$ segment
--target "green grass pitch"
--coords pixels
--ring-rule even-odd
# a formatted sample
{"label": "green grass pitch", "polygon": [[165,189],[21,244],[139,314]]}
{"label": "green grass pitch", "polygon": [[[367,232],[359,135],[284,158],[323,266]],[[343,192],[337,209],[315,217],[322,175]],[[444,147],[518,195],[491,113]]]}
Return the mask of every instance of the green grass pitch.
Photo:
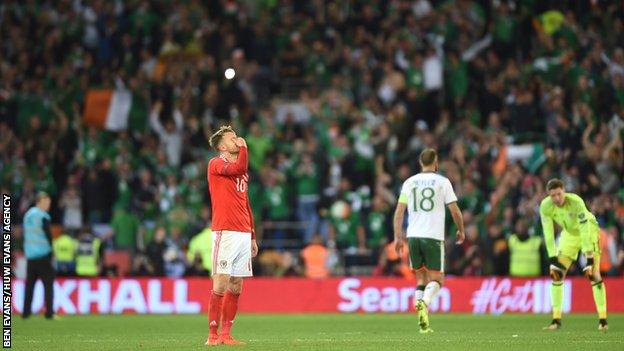
{"label": "green grass pitch", "polygon": [[[597,332],[597,318],[592,314],[581,314],[564,316],[562,329],[555,332],[542,331],[541,328],[549,322],[549,315],[523,315],[481,316],[465,314],[431,314],[431,324],[436,333],[423,335],[417,332],[416,314],[243,314],[238,317],[233,330],[234,336],[249,344],[235,347],[221,345],[210,349],[271,350],[448,350],[522,350],[526,351],[547,350],[594,350],[599,351],[624,350],[624,314],[611,314],[609,320],[611,329],[606,333]],[[48,321],[39,315],[23,321],[18,315],[13,317],[12,336],[12,347],[18,350],[205,350],[204,342],[207,334],[207,319],[205,315],[102,315],[98,316],[66,316],[58,321]]]}

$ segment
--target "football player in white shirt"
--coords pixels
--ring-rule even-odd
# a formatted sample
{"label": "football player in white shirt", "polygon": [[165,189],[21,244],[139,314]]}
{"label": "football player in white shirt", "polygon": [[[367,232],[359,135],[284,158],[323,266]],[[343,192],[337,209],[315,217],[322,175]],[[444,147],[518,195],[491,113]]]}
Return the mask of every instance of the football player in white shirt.
{"label": "football player in white shirt", "polygon": [[[457,229],[456,237],[458,245],[462,243],[465,236],[462,214],[457,204],[457,199],[450,181],[445,177],[436,173],[438,169],[437,151],[428,147],[420,155],[421,172],[407,179],[403,184],[394,216],[394,234],[396,251],[400,255],[405,243],[405,237],[407,237],[411,268],[415,271],[417,282],[414,304],[419,316],[420,333],[428,333],[434,331],[429,327],[428,306],[438,293],[443,283],[444,275],[445,206],[448,206]],[[408,219],[407,236],[402,231],[404,214],[407,208],[409,213]]]}

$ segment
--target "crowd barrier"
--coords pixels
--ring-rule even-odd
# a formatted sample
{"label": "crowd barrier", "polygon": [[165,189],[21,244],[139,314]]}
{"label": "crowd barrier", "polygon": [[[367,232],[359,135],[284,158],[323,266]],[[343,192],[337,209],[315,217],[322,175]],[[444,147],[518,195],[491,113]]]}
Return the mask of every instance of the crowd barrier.
{"label": "crowd barrier", "polygon": [[[346,277],[318,280],[299,278],[246,278],[238,310],[244,313],[292,313],[333,312],[338,313],[407,312],[413,310],[412,302],[415,282],[397,278]],[[189,278],[177,279],[155,278],[93,279],[56,279],[54,308],[59,314],[188,313],[203,313],[207,311],[212,282],[207,278]],[[476,278],[448,277],[437,298],[431,303],[430,310],[442,312],[455,312],[483,314],[524,313],[550,313],[550,280],[546,278],[530,279],[518,279],[495,277]],[[588,279],[577,277],[565,280],[563,312],[594,312],[592,292]],[[624,277],[605,279],[608,299],[608,310],[612,312],[624,312]],[[13,313],[22,313],[25,281],[15,279],[12,283],[12,297]],[[43,308],[44,300],[43,285],[38,281],[35,290],[32,309],[36,313]]]}

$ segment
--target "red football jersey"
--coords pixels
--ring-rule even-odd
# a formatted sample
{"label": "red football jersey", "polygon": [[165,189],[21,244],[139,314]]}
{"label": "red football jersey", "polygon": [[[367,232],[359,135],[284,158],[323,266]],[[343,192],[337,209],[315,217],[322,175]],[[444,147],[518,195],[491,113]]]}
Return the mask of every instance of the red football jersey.
{"label": "red football jersey", "polygon": [[252,233],[252,239],[255,239],[255,233],[252,213],[247,192],[249,178],[247,173],[248,167],[248,152],[246,147],[241,147],[236,162],[228,162],[224,156],[215,157],[210,160],[208,165],[207,176],[212,208],[212,231],[226,230]]}

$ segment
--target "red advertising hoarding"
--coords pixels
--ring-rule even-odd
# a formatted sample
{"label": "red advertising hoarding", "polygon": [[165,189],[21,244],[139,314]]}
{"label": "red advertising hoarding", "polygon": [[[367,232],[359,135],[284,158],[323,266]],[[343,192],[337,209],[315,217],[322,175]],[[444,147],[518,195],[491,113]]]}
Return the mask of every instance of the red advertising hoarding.
{"label": "red advertising hoarding", "polygon": [[[414,288],[414,281],[391,278],[348,277],[317,280],[298,278],[252,278],[246,280],[239,307],[241,312],[262,313],[353,312],[405,312],[413,310],[412,303]],[[206,278],[165,279],[161,278],[131,278],[127,279],[58,279],[55,283],[55,311],[62,314],[174,313],[199,313],[207,311],[211,281]],[[483,314],[521,313],[550,313],[550,279],[515,279],[495,277],[483,278],[447,278],[437,298],[431,304],[430,311],[455,312]],[[581,278],[573,278],[565,280],[563,312],[594,312],[592,291],[588,280]],[[624,312],[624,277],[605,279],[607,288],[608,310],[612,312]],[[13,311],[21,314],[23,303],[24,283],[21,279],[13,282]],[[43,287],[40,282],[36,285],[33,303],[33,313],[43,309]]]}

